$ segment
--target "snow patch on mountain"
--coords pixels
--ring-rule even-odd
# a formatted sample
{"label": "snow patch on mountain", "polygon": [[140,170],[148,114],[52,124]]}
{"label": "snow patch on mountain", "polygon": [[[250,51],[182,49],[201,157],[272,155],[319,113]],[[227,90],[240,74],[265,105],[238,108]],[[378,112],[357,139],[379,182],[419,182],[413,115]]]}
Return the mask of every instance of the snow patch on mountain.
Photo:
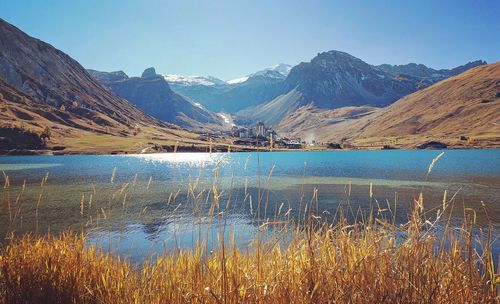
{"label": "snow patch on mountain", "polygon": [[224,121],[227,125],[228,124],[232,126],[236,126],[235,125],[230,118],[226,114],[222,113],[217,113]]}
{"label": "snow patch on mountain", "polygon": [[226,81],[229,84],[235,84],[242,83],[248,80],[250,76],[246,76],[242,77]]}
{"label": "snow patch on mountain", "polygon": [[167,82],[178,85],[185,86],[202,85],[207,86],[222,85],[227,83],[215,77],[211,76],[188,76],[173,74],[167,74],[163,76]]}
{"label": "snow patch on mountain", "polygon": [[197,107],[201,109],[205,109],[204,108],[200,103],[196,102],[192,103]]}
{"label": "snow patch on mountain", "polygon": [[291,70],[292,68],[292,66],[288,64],[280,63],[273,66],[272,66],[270,70],[276,71],[280,73],[285,76],[287,76]]}
{"label": "snow patch on mountain", "polygon": [[[242,83],[246,81],[251,77],[255,76],[259,76],[263,75],[268,76],[275,78],[276,74],[280,74],[285,78],[289,73],[292,68],[292,66],[287,64],[281,63],[280,63],[264,69],[243,77],[241,77],[227,81],[228,84],[233,84]],[[277,72],[277,73],[271,73],[273,72]]]}
{"label": "snow patch on mountain", "polygon": [[[285,78],[289,73],[292,67],[293,66],[284,63],[280,63],[273,66],[251,74],[231,80],[225,81],[212,76],[199,76],[195,75],[189,76],[174,74],[167,74],[163,76],[166,81],[171,85],[188,87],[189,86],[217,86],[232,85],[242,83],[246,81],[251,77],[256,76],[263,76],[276,78],[276,74],[281,75]],[[271,72],[275,72],[274,74]]]}

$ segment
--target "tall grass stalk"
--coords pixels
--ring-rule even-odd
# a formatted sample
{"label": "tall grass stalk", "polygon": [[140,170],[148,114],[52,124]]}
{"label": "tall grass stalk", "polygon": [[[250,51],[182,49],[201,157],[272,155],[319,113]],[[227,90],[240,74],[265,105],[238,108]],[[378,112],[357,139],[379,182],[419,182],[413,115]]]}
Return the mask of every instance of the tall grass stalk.
{"label": "tall grass stalk", "polygon": [[[370,212],[354,211],[350,202],[351,184],[345,189],[347,205],[332,214],[320,213],[318,189],[314,188],[311,198],[307,199],[302,184],[296,219],[291,216],[293,205],[275,204],[273,217],[268,218],[270,183],[274,167],[269,170],[266,190],[260,190],[260,159],[257,153],[258,187],[256,204],[249,191],[246,178],[242,202],[233,202],[233,172],[229,192],[224,196],[219,177],[219,162],[214,166],[212,184],[203,183],[198,176],[187,184],[186,202],[192,203],[192,215],[197,215],[199,226],[192,222],[193,234],[199,236],[191,248],[183,248],[178,244],[168,249],[164,242],[163,253],[140,264],[132,264],[112,251],[113,238],[109,237],[109,249],[106,253],[99,246],[87,244],[84,231],[38,235],[38,202],[36,208],[37,232],[16,237],[13,231],[7,238],[7,243],[0,251],[0,303],[499,303],[500,272],[492,257],[493,228],[490,224],[486,237],[474,238],[475,211],[465,208],[461,225],[451,224],[455,198],[444,193],[442,203],[436,208],[426,210],[422,190],[414,201],[406,224],[396,224],[397,193],[392,207],[388,200],[384,208],[375,198],[372,183],[369,188]],[[93,196],[98,194],[94,185],[88,196],[82,195],[76,208],[79,218],[88,217],[87,223],[108,221],[120,211],[127,216],[130,189],[136,187],[137,174],[131,183],[116,184],[116,167],[110,181],[112,194],[105,203],[93,202]],[[229,209],[238,204],[249,207],[256,230],[255,238],[242,245],[235,241],[240,237],[228,223]],[[171,192],[165,204],[165,217],[173,217],[183,203],[177,201],[180,191]],[[9,222],[21,216],[19,195],[12,211],[9,197]],[[139,204],[138,216],[144,216],[148,211],[143,199]],[[154,186],[155,182],[151,176],[144,188],[146,195]],[[438,159],[440,155],[433,160],[426,176],[426,180]],[[4,189],[9,189],[9,178],[4,174]],[[41,194],[47,181],[47,174],[42,181]],[[202,223],[207,223],[209,228],[204,232]],[[176,229],[174,224],[173,237],[177,238]]]}
{"label": "tall grass stalk", "polygon": [[0,259],[0,277],[1,297],[5,303],[241,303],[481,303],[494,303],[499,300],[498,293],[499,274],[492,264],[490,247],[486,242],[481,255],[472,246],[472,219],[464,224],[463,229],[444,231],[447,246],[439,246],[440,240],[431,234],[423,234],[424,225],[419,218],[417,207],[404,232],[383,220],[349,225],[342,216],[333,224],[327,225],[311,217],[308,226],[292,230],[299,232],[288,235],[286,243],[274,237],[245,248],[236,246],[233,235],[228,245],[220,234],[218,246],[210,253],[203,242],[191,250],[165,251],[163,255],[138,267],[134,266],[112,254],[105,253],[92,246],[86,247],[84,234],[65,233],[55,236],[36,237],[29,235],[11,241],[2,252]]}

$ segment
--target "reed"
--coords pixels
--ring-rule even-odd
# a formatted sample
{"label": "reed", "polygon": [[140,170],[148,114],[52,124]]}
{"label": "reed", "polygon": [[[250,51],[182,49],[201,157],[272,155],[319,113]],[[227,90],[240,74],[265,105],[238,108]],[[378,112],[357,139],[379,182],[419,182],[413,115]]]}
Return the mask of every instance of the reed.
{"label": "reed", "polygon": [[371,220],[350,226],[342,217],[335,224],[325,225],[311,216],[307,226],[295,229],[287,238],[272,237],[244,248],[219,240],[218,247],[209,252],[205,243],[198,244],[194,249],[169,251],[158,258],[138,266],[130,265],[127,261],[92,246],[85,246],[84,234],[66,233],[36,237],[29,235],[13,239],[2,251],[0,258],[0,282],[1,298],[4,303],[494,303],[499,300],[498,294],[499,272],[494,269],[490,248],[486,242],[480,255],[471,245],[471,223],[464,223],[463,229],[445,230],[446,247],[442,240],[426,230],[416,207],[410,221],[403,229],[381,220]]}
{"label": "reed", "polygon": [[[210,242],[199,225],[198,240],[192,248],[167,248],[162,255],[136,265],[109,251],[87,244],[85,233],[71,231],[55,234],[10,234],[5,245],[0,251],[0,303],[499,303],[500,272],[492,257],[493,229],[491,225],[483,238],[474,233],[475,218],[473,210],[465,210],[461,225],[451,224],[452,200],[444,192],[442,206],[436,209],[426,210],[422,191],[413,202],[406,224],[396,224],[396,204],[382,207],[374,197],[372,184],[369,191],[372,207],[368,213],[355,213],[350,205],[327,218],[318,209],[318,194],[315,188],[310,200],[306,199],[302,189],[297,219],[290,216],[291,206],[276,205],[270,221],[267,216],[272,168],[267,177],[266,188],[258,190],[258,197],[252,201],[245,184],[244,200],[241,204],[249,207],[257,228],[255,239],[245,245],[237,244],[238,235],[231,230],[226,238],[227,215],[235,203],[231,201],[231,191],[225,197],[220,189],[218,166],[213,170],[214,178],[211,185],[203,184],[198,177],[189,183],[187,196],[193,203],[193,213],[215,227],[216,239]],[[91,207],[92,199],[83,196],[76,206],[78,216],[82,217],[95,208],[102,221],[114,216],[112,205],[123,212],[129,212],[127,189],[136,186],[136,176],[131,184],[117,185],[107,204]],[[176,202],[179,192],[169,194],[167,205],[175,211],[181,206]],[[8,211],[12,218],[19,217],[20,204],[16,198]],[[139,210],[141,215],[149,211],[141,203]],[[151,177],[145,187],[149,190],[154,182]],[[111,185],[115,182],[116,170],[112,171]],[[9,189],[8,178],[4,174],[5,189]],[[429,175],[440,154],[432,163],[428,171]],[[343,215],[353,215],[354,220]],[[351,193],[350,185],[345,192]],[[193,234],[197,227],[193,223]]]}

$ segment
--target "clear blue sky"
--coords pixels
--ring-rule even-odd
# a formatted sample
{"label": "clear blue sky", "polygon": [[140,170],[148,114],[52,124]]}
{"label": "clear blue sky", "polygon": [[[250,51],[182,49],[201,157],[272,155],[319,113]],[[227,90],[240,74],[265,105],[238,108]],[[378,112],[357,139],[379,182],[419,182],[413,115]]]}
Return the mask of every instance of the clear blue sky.
{"label": "clear blue sky", "polygon": [[66,52],[86,67],[105,71],[123,70],[130,75],[139,75],[146,67],[154,66],[160,74],[171,73],[193,75],[211,75],[224,79],[232,79],[280,62],[294,64],[309,60],[319,52],[335,49],[347,52],[372,64],[404,64],[410,62],[422,63],[435,68],[450,68],[479,58],[492,63],[500,60],[500,1],[463,1],[459,0],[441,1],[379,1],[251,0],[206,1],[128,0],[0,0],[0,16],[29,34],[45,41]]}

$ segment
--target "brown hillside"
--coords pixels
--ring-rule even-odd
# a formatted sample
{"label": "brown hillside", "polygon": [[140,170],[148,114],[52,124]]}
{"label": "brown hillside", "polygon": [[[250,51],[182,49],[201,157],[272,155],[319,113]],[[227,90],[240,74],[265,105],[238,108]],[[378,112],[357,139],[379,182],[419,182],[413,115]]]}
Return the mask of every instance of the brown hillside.
{"label": "brown hillside", "polygon": [[0,132],[0,154],[12,149],[40,149],[38,142],[30,145],[33,135],[40,134],[47,128],[52,132],[48,142],[48,149],[58,146],[58,153],[87,153],[140,152],[154,145],[175,145],[178,141],[181,146],[192,147],[199,144],[206,144],[199,135],[183,130],[176,126],[164,123],[145,114],[126,100],[118,97],[88,74],[86,70],[76,61],[63,52],[44,42],[27,35],[12,25],[0,19]]}
{"label": "brown hillside", "polygon": [[294,138],[300,137],[309,142],[313,139],[319,139],[316,134],[319,127],[331,126],[343,122],[347,120],[356,119],[374,112],[379,108],[371,106],[358,106],[344,107],[336,109],[325,110],[319,109],[311,103],[298,109],[284,118],[276,128],[277,132],[281,135]]}
{"label": "brown hillside", "polygon": [[[119,124],[111,118],[101,113],[96,113],[96,118],[92,120],[76,115],[71,112],[48,105],[31,101],[30,97],[16,90],[0,79],[0,153],[4,153],[8,150],[15,148],[20,149],[40,149],[38,142],[34,140],[32,134],[40,135],[47,126],[51,131],[51,136],[47,143],[49,150],[58,147],[54,153],[135,153],[151,151],[149,148],[155,145],[170,146],[165,151],[171,151],[173,146],[178,145],[180,150],[185,148],[202,150],[209,144],[199,136],[174,126],[166,127],[155,125],[144,125],[128,126]],[[111,128],[105,124],[96,122],[97,117],[115,125]],[[18,130],[25,130],[20,134]]]}
{"label": "brown hillside", "polygon": [[473,138],[476,145],[483,146],[500,146],[500,63],[495,63],[474,68],[456,76],[439,82],[432,86],[404,97],[388,107],[376,111],[372,114],[357,119],[344,121],[333,124],[319,122],[315,131],[315,136],[321,141],[339,141],[343,139],[360,146],[375,146],[385,144],[392,144],[403,147],[412,147],[416,144],[428,140],[441,140],[453,146],[463,146],[467,145],[466,141],[460,140],[461,136]]}

